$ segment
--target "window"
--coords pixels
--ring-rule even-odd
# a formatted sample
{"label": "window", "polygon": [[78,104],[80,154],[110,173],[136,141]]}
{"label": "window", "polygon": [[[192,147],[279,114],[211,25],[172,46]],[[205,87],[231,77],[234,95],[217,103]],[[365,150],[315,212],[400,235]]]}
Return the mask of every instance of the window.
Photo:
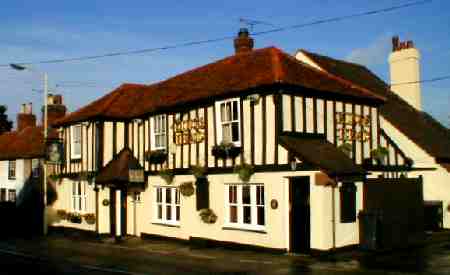
{"label": "window", "polygon": [[14,180],[15,178],[16,180],[16,161],[14,160],[10,160],[8,164],[8,179]]}
{"label": "window", "polygon": [[86,210],[86,184],[83,182],[73,182],[72,185],[72,210],[75,212],[85,212]]}
{"label": "window", "polygon": [[82,132],[82,126],[80,125],[75,125],[71,127],[71,159],[80,159],[81,157],[81,152]]}
{"label": "window", "polygon": [[216,103],[216,107],[218,131],[219,143],[232,143],[237,146],[240,146],[240,139],[241,141],[240,132],[240,116],[239,99],[233,99],[229,100],[223,101]]}
{"label": "window", "polygon": [[39,159],[32,159],[32,177],[34,178],[38,178],[40,174],[40,163]]}
{"label": "window", "polygon": [[16,190],[12,189],[11,188],[8,192],[8,200],[12,202],[15,202],[16,200]]}
{"label": "window", "polygon": [[340,188],[340,218],[342,223],[352,223],[356,221],[356,193],[357,189],[354,183],[343,183],[341,187]]}
{"label": "window", "polygon": [[264,229],[265,221],[265,202],[264,185],[228,185],[228,194],[226,203],[228,216],[226,221],[230,226],[254,229]]}
{"label": "window", "polygon": [[175,224],[173,225],[179,224],[180,216],[180,193],[178,188],[172,187],[155,187],[156,200],[155,198],[156,203],[155,212],[156,210],[155,216],[155,220],[160,223],[171,224]]}
{"label": "window", "polygon": [[166,137],[167,133],[166,124],[166,115],[157,115],[159,116],[155,116],[152,120],[153,121],[152,126],[152,150],[159,150],[166,149]]}
{"label": "window", "polygon": [[6,201],[6,190],[5,188],[1,188],[0,191],[0,202],[2,202]]}

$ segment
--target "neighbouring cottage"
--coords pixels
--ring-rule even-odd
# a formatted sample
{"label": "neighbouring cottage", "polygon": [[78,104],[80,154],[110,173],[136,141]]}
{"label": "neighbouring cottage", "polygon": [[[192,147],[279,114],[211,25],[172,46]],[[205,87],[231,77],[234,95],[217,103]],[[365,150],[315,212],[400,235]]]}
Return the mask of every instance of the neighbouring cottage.
{"label": "neighbouring cottage", "polygon": [[[66,161],[60,167],[60,178],[56,184],[58,199],[53,206],[53,211],[59,218],[52,226],[85,230],[99,234],[149,236],[154,235],[182,239],[205,239],[216,242],[229,242],[295,252],[308,252],[312,250],[326,250],[358,244],[370,236],[362,234],[357,213],[383,211],[384,233],[395,230],[394,238],[403,241],[402,236],[421,239],[423,211],[410,211],[423,203],[420,178],[406,177],[414,168],[403,148],[397,146],[383,129],[380,109],[386,103],[387,97],[345,78],[306,63],[274,47],[253,50],[253,40],[246,29],[242,29],[234,41],[235,54],[152,85],[125,84],[101,98],[57,121],[65,148]],[[386,196],[391,189],[400,195]],[[399,220],[395,223],[388,219],[395,216]]]}
{"label": "neighbouring cottage", "polygon": [[[389,137],[393,146],[382,142],[382,145],[392,149],[401,148],[404,154],[409,157],[416,167],[423,167],[417,171],[412,171],[408,174],[412,177],[422,176],[426,215],[426,229],[450,228],[450,131],[428,114],[422,111],[421,105],[420,68],[419,63],[420,55],[412,41],[401,42],[396,35],[392,40],[392,52],[389,57],[391,85],[387,84],[363,66],[301,50],[297,51],[296,58],[320,70],[345,79],[370,90],[374,93],[387,99],[379,109],[382,136]],[[391,154],[387,161],[393,164],[399,164],[399,159]],[[386,172],[390,169],[382,168],[377,171]]]}
{"label": "neighbouring cottage", "polygon": [[[0,135],[0,201],[8,201],[15,202],[19,205],[31,190],[33,185],[38,191],[41,187],[42,176],[41,171],[43,160],[45,156],[45,147],[43,127],[36,124],[36,117],[33,113],[31,103],[22,104],[20,112],[17,116],[17,130]],[[49,94],[48,97],[48,122],[50,126],[58,119],[60,119],[66,114],[66,108],[62,102],[62,96]],[[55,130],[49,132],[49,139],[54,138],[59,138]],[[57,168],[49,166],[50,172]]]}

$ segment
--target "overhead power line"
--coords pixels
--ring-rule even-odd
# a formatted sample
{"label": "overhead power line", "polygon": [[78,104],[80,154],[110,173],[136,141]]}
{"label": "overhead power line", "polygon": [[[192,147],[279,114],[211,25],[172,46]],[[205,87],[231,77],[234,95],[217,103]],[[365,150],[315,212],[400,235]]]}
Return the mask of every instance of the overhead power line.
{"label": "overhead power line", "polygon": [[439,81],[450,79],[450,75],[445,76],[437,77],[434,78],[417,81],[407,82],[396,83],[390,84],[391,88],[393,86],[405,85],[412,84],[423,83],[427,83]]}
{"label": "overhead power line", "polygon": [[[129,55],[133,55],[179,48],[211,43],[234,39],[234,36],[226,36],[222,37],[208,39],[181,43],[151,48],[114,52],[97,55],[93,55],[69,58],[53,59],[31,62],[12,62],[14,63],[23,65],[52,64],[69,62],[80,61],[85,61],[111,57]],[[431,2],[433,0],[422,0],[420,1],[415,1],[403,4],[380,9],[373,10],[357,13],[341,16],[322,19],[300,24],[293,25],[275,28],[269,30],[252,33],[253,36],[263,35],[297,29],[317,25],[346,20],[354,18],[372,15],[389,12],[414,6],[421,5]],[[0,67],[10,66],[10,64],[0,64]]]}

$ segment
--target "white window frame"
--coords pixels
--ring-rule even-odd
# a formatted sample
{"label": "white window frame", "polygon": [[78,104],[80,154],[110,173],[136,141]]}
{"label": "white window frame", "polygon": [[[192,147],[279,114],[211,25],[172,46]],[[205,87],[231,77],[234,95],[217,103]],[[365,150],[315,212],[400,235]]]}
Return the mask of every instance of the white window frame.
{"label": "white window frame", "polygon": [[[151,118],[151,143],[152,147],[151,150],[166,150],[167,148],[167,135],[168,131],[167,126],[167,115],[165,114],[160,114],[162,115],[157,115]],[[156,138],[158,137],[162,137],[163,143],[162,145],[156,143]],[[158,124],[163,126],[163,128],[159,127],[157,127]]]}
{"label": "white window frame", "polygon": [[[236,146],[241,146],[242,135],[241,130],[241,123],[242,123],[240,115],[240,99],[238,98],[234,98],[225,100],[221,101],[217,101],[215,104],[216,110],[216,119],[218,142],[219,144],[223,142],[224,142],[223,133],[223,126],[227,124],[233,125],[232,124],[237,122],[238,124],[238,137],[236,141],[229,141],[232,143]],[[231,120],[226,121],[222,121],[221,105],[225,105],[225,107],[227,103],[231,103],[231,117],[233,113],[233,102],[236,102],[237,114],[237,119],[233,119],[233,117],[232,116]],[[231,140],[232,138],[232,126],[230,126],[230,130]]]}
{"label": "white window frame", "polygon": [[[266,226],[267,222],[267,213],[266,192],[264,184],[240,184],[231,183],[225,185],[225,217],[224,226],[229,227],[246,230],[265,231]],[[250,204],[243,204],[243,190],[242,192],[244,186],[250,186]],[[251,224],[244,223],[244,206],[250,206],[251,210]],[[237,203],[229,203],[229,192],[232,187],[236,187],[237,191]],[[231,206],[237,206],[237,222],[231,222],[230,219],[231,218],[230,213]],[[258,224],[258,208],[260,208],[263,207],[264,215],[264,225]],[[257,204],[257,188],[263,188],[263,204]]]}
{"label": "white window frame", "polygon": [[73,181],[72,183],[71,198],[71,208],[73,212],[78,213],[84,213],[87,211],[87,207],[86,182],[80,181]]}
{"label": "white window frame", "polygon": [[[158,223],[177,226],[180,224],[181,214],[181,207],[180,205],[181,195],[178,187],[166,186],[154,186],[154,200],[153,198],[154,205],[154,209],[153,222]],[[166,202],[166,194],[167,190],[170,190],[171,196],[171,202],[169,203]],[[168,205],[170,208],[170,219],[168,219],[168,213],[167,209]],[[161,219],[159,216],[159,206],[162,210]],[[179,212],[179,218],[177,221],[177,208]]]}
{"label": "white window frame", "polygon": [[[82,143],[82,126],[81,124],[77,124],[70,127],[70,138],[71,136],[70,145],[70,151],[71,159],[81,159]],[[79,128],[79,136],[77,140],[77,137],[75,135],[76,131],[75,128]],[[79,153],[75,153],[75,151],[76,147],[79,147],[78,152],[79,150]]]}
{"label": "white window frame", "polygon": [[[16,189],[8,189],[7,192],[7,197],[8,195],[7,201],[14,202],[16,202],[17,198],[17,193]],[[15,197],[13,199],[11,195],[11,194],[14,194],[13,196]]]}
{"label": "white window frame", "polygon": [[16,160],[9,160],[8,163],[8,179],[11,180],[15,180],[17,176],[17,164]]}

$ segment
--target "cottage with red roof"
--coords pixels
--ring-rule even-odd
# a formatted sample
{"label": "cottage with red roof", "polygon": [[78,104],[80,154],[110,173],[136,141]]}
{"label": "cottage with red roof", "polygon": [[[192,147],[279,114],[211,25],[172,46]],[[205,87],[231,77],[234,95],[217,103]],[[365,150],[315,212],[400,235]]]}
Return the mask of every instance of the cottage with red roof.
{"label": "cottage with red roof", "polygon": [[[242,29],[234,41],[234,55],[151,85],[125,84],[103,97],[57,121],[65,148],[66,162],[61,166],[60,182],[57,186],[58,199],[52,207],[59,217],[53,227],[72,228],[120,237],[125,235],[170,237],[186,240],[207,240],[212,243],[235,243],[296,252],[308,252],[312,250],[327,250],[359,244],[362,239],[369,240],[371,235],[366,230],[373,213],[383,211],[385,231],[395,225],[400,235],[393,242],[413,235],[420,239],[422,211],[408,211],[423,204],[420,179],[406,177],[408,172],[414,170],[408,156],[382,129],[379,111],[386,102],[387,97],[344,77],[308,64],[274,47],[253,50],[253,40],[246,29]],[[390,188],[401,188],[408,197],[400,206],[385,192]],[[393,224],[388,218],[400,216],[409,223]],[[380,178],[372,170],[391,171]],[[361,210],[364,221],[360,222],[357,215]],[[360,232],[367,232],[360,239]]]}

